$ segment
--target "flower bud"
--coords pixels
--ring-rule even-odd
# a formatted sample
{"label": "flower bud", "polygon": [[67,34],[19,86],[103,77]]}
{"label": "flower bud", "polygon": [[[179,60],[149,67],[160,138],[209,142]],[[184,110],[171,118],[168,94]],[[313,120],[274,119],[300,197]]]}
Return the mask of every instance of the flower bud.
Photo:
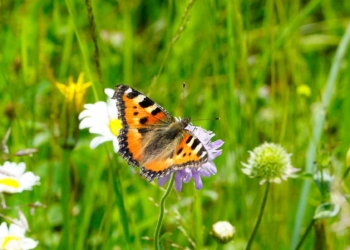
{"label": "flower bud", "polygon": [[211,233],[218,242],[222,244],[226,244],[227,243],[233,239],[236,232],[235,229],[229,222],[225,221],[218,221],[220,222],[216,222],[212,227]]}

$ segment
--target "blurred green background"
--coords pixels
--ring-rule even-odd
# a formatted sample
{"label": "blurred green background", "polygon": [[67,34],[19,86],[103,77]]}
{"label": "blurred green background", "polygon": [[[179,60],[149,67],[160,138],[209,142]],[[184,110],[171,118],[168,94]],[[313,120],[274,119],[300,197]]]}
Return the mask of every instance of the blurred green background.
{"label": "blurred green background", "polygon": [[[165,249],[244,249],[257,217],[264,190],[257,179],[250,179],[241,172],[241,162],[247,162],[249,151],[266,141],[281,144],[292,156],[292,165],[310,174],[272,186],[264,216],[252,249],[288,249],[295,247],[313,216],[317,206],[329,200],[342,206],[338,216],[316,222],[318,227],[310,230],[302,249],[313,249],[320,245],[326,249],[350,249],[350,207],[344,198],[349,196],[349,178],[346,173],[345,155],[350,145],[350,71],[348,46],[350,1],[313,0],[309,1],[266,0],[230,1],[201,0],[193,1],[156,0],[102,1],[44,1],[1,0],[0,5],[0,105],[1,109],[0,138],[10,126],[13,130],[7,143],[11,153],[27,148],[37,148],[38,152],[29,157],[11,157],[10,161],[25,161],[28,169],[41,177],[41,185],[21,194],[5,196],[7,205],[13,208],[0,212],[15,217],[17,205],[26,214],[31,230],[27,236],[39,241],[38,249],[69,249],[62,241],[64,219],[61,207],[64,187],[69,187],[69,224],[72,249],[144,249],[151,249],[154,230],[159,211],[157,205],[164,190],[155,183],[149,183],[138,175],[139,170],[127,165],[125,161],[113,153],[110,143],[91,150],[88,145],[93,137],[87,130],[80,131],[78,141],[67,162],[60,144],[62,137],[60,121],[65,99],[55,86],[56,82],[67,83],[70,75],[76,80],[80,72],[85,72],[85,81],[91,81],[94,86],[88,89],[87,103],[106,100],[103,90],[121,83],[134,87],[164,107],[175,116],[190,116],[194,119],[221,117],[220,121],[194,121],[195,125],[211,130],[216,134],[215,139],[224,139],[223,154],[215,160],[218,174],[204,180],[204,189],[196,191],[192,182],[184,185],[181,192],[173,191],[167,201],[167,211],[161,233],[166,233],[163,243]],[[219,246],[210,234],[211,225],[220,220],[227,220],[237,229],[235,240],[224,246]],[[334,177],[330,190],[320,189],[311,176],[317,171],[325,170]],[[70,186],[63,182],[61,177],[63,168],[68,166],[70,170]],[[26,205],[37,201],[46,206],[33,209]],[[182,99],[182,82],[187,84],[185,100]],[[126,214],[121,213],[122,203]]]}

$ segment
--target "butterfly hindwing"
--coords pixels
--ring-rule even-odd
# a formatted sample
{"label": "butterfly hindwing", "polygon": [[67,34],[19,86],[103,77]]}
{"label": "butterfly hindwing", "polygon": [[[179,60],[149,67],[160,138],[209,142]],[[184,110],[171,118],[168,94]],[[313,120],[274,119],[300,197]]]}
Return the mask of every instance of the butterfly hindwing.
{"label": "butterfly hindwing", "polygon": [[[204,146],[197,137],[188,131],[184,130],[181,140],[175,142],[172,148],[174,150],[169,154],[162,154],[149,161],[144,164],[141,170],[141,175],[147,178],[148,182],[154,180],[152,179],[162,177],[168,174],[173,170],[180,170],[186,168],[197,168],[208,160],[208,153]],[[167,157],[162,157],[165,155],[170,155]]]}

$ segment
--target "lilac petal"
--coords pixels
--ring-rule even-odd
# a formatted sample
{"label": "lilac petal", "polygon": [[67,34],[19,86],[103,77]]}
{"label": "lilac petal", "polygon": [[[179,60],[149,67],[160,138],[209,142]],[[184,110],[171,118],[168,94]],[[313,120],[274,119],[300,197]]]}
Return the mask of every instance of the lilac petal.
{"label": "lilac petal", "polygon": [[224,144],[224,141],[220,140],[218,140],[213,142],[209,144],[208,143],[208,148],[211,149],[216,149],[220,147]]}
{"label": "lilac petal", "polygon": [[197,190],[201,189],[203,188],[203,184],[201,179],[198,173],[199,172],[192,172],[194,181],[195,182],[195,186]]}
{"label": "lilac petal", "polygon": [[208,177],[212,175],[210,172],[205,169],[202,169],[198,170],[199,175],[201,176]]}
{"label": "lilac petal", "polygon": [[188,168],[186,168],[182,170],[181,171],[184,177],[183,180],[186,184],[187,183],[191,180],[193,174],[191,173],[196,170],[192,170]]}
{"label": "lilac petal", "polygon": [[203,163],[203,168],[204,168],[208,171],[213,175],[217,173],[217,169],[214,163],[209,161],[210,162],[208,162],[204,164]]}
{"label": "lilac petal", "polygon": [[177,191],[181,191],[182,189],[182,173],[179,171],[177,171],[175,175],[175,187]]}
{"label": "lilac petal", "polygon": [[168,180],[171,175],[172,174],[169,174],[163,177],[160,177],[158,180],[158,185],[162,187],[163,185],[164,187],[164,185]]}
{"label": "lilac petal", "polygon": [[213,152],[209,152],[209,156],[208,160],[211,161],[212,161],[217,157],[222,154],[222,150],[216,151],[215,149]]}

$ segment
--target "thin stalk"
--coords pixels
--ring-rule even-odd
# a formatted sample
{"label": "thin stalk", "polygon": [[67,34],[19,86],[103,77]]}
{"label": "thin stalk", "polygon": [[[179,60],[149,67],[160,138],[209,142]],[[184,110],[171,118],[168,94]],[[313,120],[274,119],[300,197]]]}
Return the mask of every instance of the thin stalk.
{"label": "thin stalk", "polygon": [[314,219],[312,219],[309,224],[303,235],[297,245],[295,249],[296,250],[300,249],[303,243],[306,238],[306,237],[314,224],[316,220]]}
{"label": "thin stalk", "polygon": [[70,227],[70,207],[69,205],[71,188],[70,185],[70,166],[69,162],[71,151],[72,150],[67,149],[63,149],[62,171],[61,192],[61,197],[62,195],[61,201],[63,217],[63,232],[61,241],[60,245],[61,249],[70,249],[71,244],[70,243],[70,234],[71,236]]}
{"label": "thin stalk", "polygon": [[170,181],[166,190],[160,201],[160,211],[157,223],[155,230],[154,239],[155,249],[158,250],[160,249],[159,239],[160,231],[164,215],[165,207],[165,202],[171,191],[174,183],[175,177],[175,173],[173,173],[171,177]]}
{"label": "thin stalk", "polygon": [[260,210],[259,215],[254,228],[247,245],[246,250],[252,249],[251,248],[253,241],[253,240],[258,229],[260,224],[267,200],[268,195],[269,191],[270,183],[268,180],[267,183],[265,191],[264,198],[263,198]]}

